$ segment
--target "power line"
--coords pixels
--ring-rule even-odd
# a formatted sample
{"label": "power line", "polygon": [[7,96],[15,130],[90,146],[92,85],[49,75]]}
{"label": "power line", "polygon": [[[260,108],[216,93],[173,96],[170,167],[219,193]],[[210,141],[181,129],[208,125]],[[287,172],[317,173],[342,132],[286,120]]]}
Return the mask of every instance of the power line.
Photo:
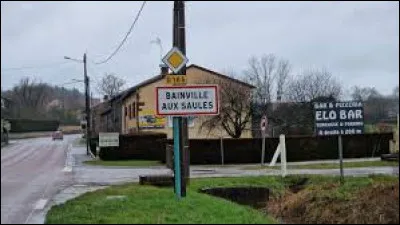
{"label": "power line", "polygon": [[27,66],[19,67],[5,68],[1,68],[1,71],[5,72],[8,71],[15,71],[22,70],[35,69],[39,69],[52,67],[62,65],[71,62],[65,61],[63,62],[55,63],[42,65],[40,66]]}
{"label": "power line", "polygon": [[133,29],[144,7],[146,3],[146,1],[143,1],[142,5],[136,16],[136,17],[131,26],[129,30],[125,36],[124,38],[119,45],[111,55],[104,60],[100,62],[94,63],[97,64],[102,64],[108,62],[119,50],[125,42],[127,39],[129,35]]}

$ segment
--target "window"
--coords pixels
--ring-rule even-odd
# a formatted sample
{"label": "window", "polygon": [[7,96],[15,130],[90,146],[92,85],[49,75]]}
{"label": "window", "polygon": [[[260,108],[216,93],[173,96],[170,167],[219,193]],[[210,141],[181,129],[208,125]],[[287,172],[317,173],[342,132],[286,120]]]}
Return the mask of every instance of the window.
{"label": "window", "polygon": [[135,118],[136,118],[136,104],[134,101],[132,104],[132,117]]}
{"label": "window", "polygon": [[129,119],[133,118],[132,117],[132,114],[131,111],[132,113],[131,109],[131,105],[129,105]]}
{"label": "window", "polygon": [[125,114],[124,114],[126,118],[127,114],[127,107],[125,105],[124,110],[125,108]]}

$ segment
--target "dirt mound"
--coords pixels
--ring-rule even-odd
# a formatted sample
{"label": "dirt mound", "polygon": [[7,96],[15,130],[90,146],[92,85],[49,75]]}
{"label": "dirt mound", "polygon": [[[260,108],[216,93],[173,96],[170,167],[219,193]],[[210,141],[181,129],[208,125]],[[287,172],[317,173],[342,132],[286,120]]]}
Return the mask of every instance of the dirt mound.
{"label": "dirt mound", "polygon": [[331,184],[320,187],[307,188],[296,193],[290,192],[285,193],[281,199],[274,199],[269,201],[266,211],[270,214],[288,223],[323,224],[343,224],[348,223],[355,224],[359,223],[370,224],[399,224],[399,182],[395,184],[383,184],[371,185],[360,190],[349,198],[335,195],[334,190],[338,188],[338,184]]}

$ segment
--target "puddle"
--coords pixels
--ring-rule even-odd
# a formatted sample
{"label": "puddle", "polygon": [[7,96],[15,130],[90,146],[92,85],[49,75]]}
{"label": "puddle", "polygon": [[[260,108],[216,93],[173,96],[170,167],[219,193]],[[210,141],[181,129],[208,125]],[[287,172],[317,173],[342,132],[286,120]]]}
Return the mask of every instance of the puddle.
{"label": "puddle", "polygon": [[214,196],[222,198],[238,203],[238,204],[250,206],[254,208],[259,209],[266,207],[266,205],[269,199],[270,190],[268,188],[260,187],[219,187],[215,188],[205,188],[200,190],[200,193],[205,193]]}

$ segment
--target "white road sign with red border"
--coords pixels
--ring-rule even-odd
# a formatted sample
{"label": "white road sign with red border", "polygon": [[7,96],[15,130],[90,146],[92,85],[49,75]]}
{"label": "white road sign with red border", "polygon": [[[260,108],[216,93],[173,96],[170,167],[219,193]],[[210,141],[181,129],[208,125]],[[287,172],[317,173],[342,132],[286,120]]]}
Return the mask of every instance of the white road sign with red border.
{"label": "white road sign with red border", "polygon": [[178,86],[156,87],[156,109],[157,115],[164,115],[176,116],[199,115],[219,115],[219,108],[218,85],[192,85],[190,86]]}

